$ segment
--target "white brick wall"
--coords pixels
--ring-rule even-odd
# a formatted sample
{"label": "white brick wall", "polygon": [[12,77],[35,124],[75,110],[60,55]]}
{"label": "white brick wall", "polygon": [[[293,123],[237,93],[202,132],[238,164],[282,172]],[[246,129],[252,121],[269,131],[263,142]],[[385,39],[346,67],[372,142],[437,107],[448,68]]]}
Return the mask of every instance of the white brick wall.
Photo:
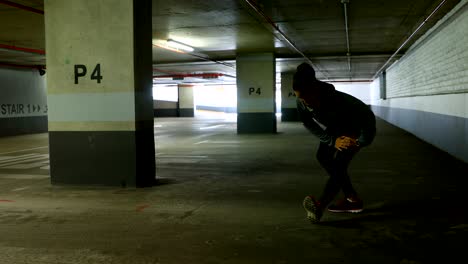
{"label": "white brick wall", "polygon": [[468,92],[468,1],[463,0],[452,12],[443,19],[414,45],[404,56],[387,71],[387,98],[455,93]]}
{"label": "white brick wall", "polygon": [[365,104],[369,104],[370,102],[370,83],[344,83],[346,84],[340,83],[332,83],[335,87],[336,90],[349,94],[359,99],[365,103]]}
{"label": "white brick wall", "polygon": [[378,103],[370,103],[373,105],[401,109],[421,111],[425,112],[457,117],[466,118],[468,119],[468,92],[463,94],[449,94],[429,96],[420,96],[396,98],[387,100],[382,100]]}
{"label": "white brick wall", "polygon": [[380,99],[380,77],[377,77],[370,85],[370,96],[369,94],[371,104],[377,104]]}
{"label": "white brick wall", "polygon": [[468,100],[468,0],[462,0],[456,7],[414,44],[404,56],[387,70],[386,77],[387,100],[380,99],[380,82],[377,78],[371,85],[371,105],[376,115],[464,161],[468,162]]}

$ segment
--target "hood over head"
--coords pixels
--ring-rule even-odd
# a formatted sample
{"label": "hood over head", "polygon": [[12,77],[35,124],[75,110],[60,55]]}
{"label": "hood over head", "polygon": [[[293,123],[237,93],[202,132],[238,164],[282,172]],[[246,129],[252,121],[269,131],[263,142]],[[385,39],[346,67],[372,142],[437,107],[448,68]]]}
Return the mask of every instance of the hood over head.
{"label": "hood over head", "polygon": [[315,71],[311,65],[307,63],[301,63],[297,68],[295,73],[293,77],[293,89],[302,93],[306,93],[316,95],[320,100],[329,101],[333,95],[335,91],[334,86],[328,83],[320,81],[316,79]]}

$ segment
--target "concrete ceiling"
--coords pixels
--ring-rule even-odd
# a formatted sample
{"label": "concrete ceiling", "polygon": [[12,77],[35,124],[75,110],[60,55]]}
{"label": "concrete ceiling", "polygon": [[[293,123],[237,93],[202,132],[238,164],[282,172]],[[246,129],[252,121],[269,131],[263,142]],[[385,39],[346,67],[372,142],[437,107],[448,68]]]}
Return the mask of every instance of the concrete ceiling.
{"label": "concrete ceiling", "polygon": [[[155,79],[155,83],[192,82],[211,82],[215,79],[233,82],[235,75],[235,63],[236,53],[274,52],[277,58],[276,69],[277,73],[294,71],[296,66],[302,62],[309,61],[317,68],[317,78],[330,81],[361,81],[372,80],[375,75],[384,65],[390,66],[389,59],[394,55],[393,61],[403,54],[412,44],[461,0],[386,0],[349,0],[345,7],[341,0],[187,0],[173,1],[153,0],[153,43],[160,44],[170,38],[193,46],[196,50],[191,53],[177,53],[153,45],[154,76],[161,76]],[[0,0],[0,66],[12,65],[30,67],[36,65],[46,66],[44,16],[41,12],[44,8],[44,0]],[[426,22],[399,51],[395,53],[401,46],[430,15]],[[173,80],[170,76],[185,76],[184,80]],[[218,73],[218,77],[212,78],[207,73]],[[432,12],[438,7],[437,12]]]}

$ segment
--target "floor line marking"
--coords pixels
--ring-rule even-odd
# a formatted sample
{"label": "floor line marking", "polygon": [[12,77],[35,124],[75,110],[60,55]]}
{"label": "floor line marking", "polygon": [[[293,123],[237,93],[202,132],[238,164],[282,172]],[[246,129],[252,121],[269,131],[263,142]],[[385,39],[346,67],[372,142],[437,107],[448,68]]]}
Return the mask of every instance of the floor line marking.
{"label": "floor line marking", "polygon": [[27,151],[32,150],[46,148],[48,148],[48,146],[42,146],[44,147],[40,147],[28,149],[20,150],[8,152],[0,153],[0,155],[14,153]]}
{"label": "floor line marking", "polygon": [[25,163],[29,163],[40,160],[48,159],[48,157],[40,156],[36,156],[38,157],[30,157],[32,158],[17,161],[13,161],[8,163],[4,163],[0,164],[0,167],[4,167],[13,165],[18,164]]}
{"label": "floor line marking", "polygon": [[48,156],[48,154],[31,154],[29,155],[24,155],[20,157],[20,156],[14,158],[2,160],[0,162],[0,166],[4,165],[2,164],[7,164],[17,162],[26,162],[31,159],[35,159],[40,157],[43,158],[44,158],[44,155]]}
{"label": "floor line marking", "polygon": [[194,145],[203,144],[240,144],[240,142],[238,141],[217,141],[209,140],[205,140],[203,141],[199,141],[201,142],[194,143]]}
{"label": "floor line marking", "polygon": [[31,188],[29,186],[25,186],[27,187],[17,188],[12,190],[13,192],[20,191]]}
{"label": "floor line marking", "polygon": [[43,175],[25,174],[0,174],[0,179],[41,179],[50,178],[50,175]]}
{"label": "floor line marking", "polygon": [[226,126],[224,125],[213,125],[215,126],[201,127],[198,129],[202,130],[209,129],[221,127]]}
{"label": "floor line marking", "polygon": [[8,169],[28,169],[40,167],[44,165],[44,164],[43,160],[42,162],[29,163],[25,164],[17,164],[9,166],[3,167],[1,168]]}
{"label": "floor line marking", "polygon": [[184,156],[184,155],[179,156],[175,155],[165,155],[163,156],[159,156],[159,158],[206,158],[209,156],[204,156],[188,155]]}
{"label": "floor line marking", "polygon": [[0,163],[11,162],[11,161],[15,161],[23,159],[25,159],[39,155],[35,153],[30,153],[32,154],[27,154],[16,156],[6,156],[0,157]]}

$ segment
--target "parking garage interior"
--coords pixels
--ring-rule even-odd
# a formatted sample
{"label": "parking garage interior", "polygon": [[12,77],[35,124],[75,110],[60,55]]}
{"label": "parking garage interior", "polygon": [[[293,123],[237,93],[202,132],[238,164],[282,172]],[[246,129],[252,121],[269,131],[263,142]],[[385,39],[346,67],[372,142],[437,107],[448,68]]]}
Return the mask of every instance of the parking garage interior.
{"label": "parking garage interior", "polygon": [[[310,0],[163,1],[159,0],[0,0],[0,263],[71,263],[406,263],[451,263],[464,258],[468,228],[465,190],[468,183],[468,0],[436,0],[432,1]],[[325,213],[319,224],[310,224],[301,205],[305,195],[319,195],[329,176],[315,158],[320,141],[306,129],[297,115],[292,79],[297,66],[304,62],[313,66],[319,80],[333,84],[336,90],[352,95],[366,104],[376,116],[377,134],[371,145],[361,149],[349,167],[349,174],[364,203],[364,211],[357,214]]]}

